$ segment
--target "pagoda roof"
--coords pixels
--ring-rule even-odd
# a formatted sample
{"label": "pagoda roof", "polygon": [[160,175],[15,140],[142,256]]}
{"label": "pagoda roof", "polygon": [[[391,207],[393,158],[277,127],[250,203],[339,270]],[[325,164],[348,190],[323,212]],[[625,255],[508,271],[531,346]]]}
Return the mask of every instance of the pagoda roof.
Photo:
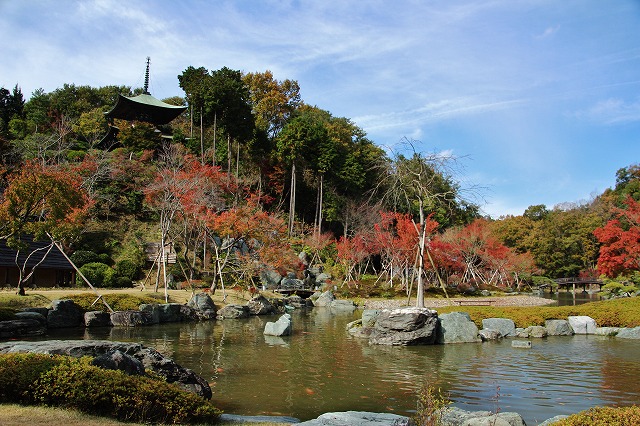
{"label": "pagoda roof", "polygon": [[119,95],[116,105],[109,111],[105,114],[108,118],[117,119],[121,119],[129,121],[141,121],[157,125],[167,124],[176,118],[187,109],[185,106],[178,106],[169,104],[159,100],[148,94],[143,94],[133,97],[128,97]]}

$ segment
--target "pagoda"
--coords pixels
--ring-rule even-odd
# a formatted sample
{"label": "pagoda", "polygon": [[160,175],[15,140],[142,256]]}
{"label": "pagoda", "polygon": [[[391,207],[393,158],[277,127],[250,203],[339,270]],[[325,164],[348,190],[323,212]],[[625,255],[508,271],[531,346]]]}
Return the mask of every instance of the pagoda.
{"label": "pagoda", "polygon": [[129,121],[140,121],[149,123],[157,126],[167,124],[176,118],[187,109],[185,106],[178,106],[169,104],[152,97],[148,90],[149,84],[149,70],[150,58],[147,56],[147,64],[145,76],[144,93],[133,97],[127,97],[119,94],[116,105],[104,115],[110,120],[117,119],[121,119]]}
{"label": "pagoda", "polygon": [[[119,94],[116,104],[111,110],[105,113],[105,116],[109,122],[109,128],[108,132],[101,140],[100,145],[105,146],[116,141],[119,128],[114,125],[114,119],[120,119],[128,121],[136,121],[145,122],[157,126],[166,125],[176,118],[185,111],[187,107],[172,105],[157,99],[150,94],[148,90],[149,86],[149,76],[150,58],[147,56],[147,61],[143,93],[133,97],[129,97]],[[162,138],[171,138],[171,136],[161,135]],[[161,131],[156,128],[156,132],[161,133]]]}

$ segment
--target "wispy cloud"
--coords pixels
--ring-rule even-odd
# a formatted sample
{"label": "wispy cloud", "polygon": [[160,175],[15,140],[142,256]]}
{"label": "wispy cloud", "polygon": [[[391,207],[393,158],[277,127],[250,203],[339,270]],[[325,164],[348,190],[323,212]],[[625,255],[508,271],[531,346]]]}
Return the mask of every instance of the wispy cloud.
{"label": "wispy cloud", "polygon": [[547,27],[542,33],[535,36],[536,39],[544,39],[549,38],[555,35],[560,29],[560,25],[558,25],[551,27]]}
{"label": "wispy cloud", "polygon": [[619,98],[610,98],[598,102],[590,108],[577,114],[580,117],[585,117],[593,121],[609,125],[632,122],[640,122],[640,100],[633,102],[627,102]]}
{"label": "wispy cloud", "polygon": [[510,100],[489,102],[470,98],[457,98],[444,100],[428,104],[411,110],[390,112],[374,115],[355,117],[353,120],[367,130],[372,131],[377,131],[390,129],[394,128],[428,124],[437,121],[453,119],[453,118],[503,109],[525,104],[527,101],[523,99],[517,100]]}

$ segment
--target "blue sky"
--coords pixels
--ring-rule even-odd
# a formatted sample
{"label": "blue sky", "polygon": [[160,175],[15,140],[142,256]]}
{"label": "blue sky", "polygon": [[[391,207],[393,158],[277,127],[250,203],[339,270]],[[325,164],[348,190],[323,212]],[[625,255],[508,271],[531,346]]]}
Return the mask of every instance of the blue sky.
{"label": "blue sky", "polygon": [[640,161],[640,0],[330,0],[204,1],[96,0],[80,1],[0,0],[0,86],[11,88],[17,83],[27,97],[38,87],[50,92],[66,83],[96,86],[113,85],[143,86],[146,56],[151,56],[151,93],[159,98],[183,94],[176,78],[189,65],[215,70],[225,66],[247,72],[271,70],[277,79],[297,79],[304,102],[328,110],[335,116],[348,117],[367,132],[370,139],[389,150],[399,150],[403,137],[419,141],[417,149],[426,153],[445,152],[460,158],[456,177],[489,215],[521,214],[529,205],[544,204],[551,208],[560,203],[584,201],[614,185],[616,170]]}

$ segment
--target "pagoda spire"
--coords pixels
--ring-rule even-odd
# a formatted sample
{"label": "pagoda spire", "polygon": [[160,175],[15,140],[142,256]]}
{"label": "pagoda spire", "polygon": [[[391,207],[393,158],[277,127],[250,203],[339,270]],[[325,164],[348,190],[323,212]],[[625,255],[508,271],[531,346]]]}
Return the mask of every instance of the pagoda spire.
{"label": "pagoda spire", "polygon": [[148,90],[149,86],[149,82],[150,62],[150,57],[147,57],[146,71],[145,74],[144,90],[144,94],[150,95],[149,91]]}

